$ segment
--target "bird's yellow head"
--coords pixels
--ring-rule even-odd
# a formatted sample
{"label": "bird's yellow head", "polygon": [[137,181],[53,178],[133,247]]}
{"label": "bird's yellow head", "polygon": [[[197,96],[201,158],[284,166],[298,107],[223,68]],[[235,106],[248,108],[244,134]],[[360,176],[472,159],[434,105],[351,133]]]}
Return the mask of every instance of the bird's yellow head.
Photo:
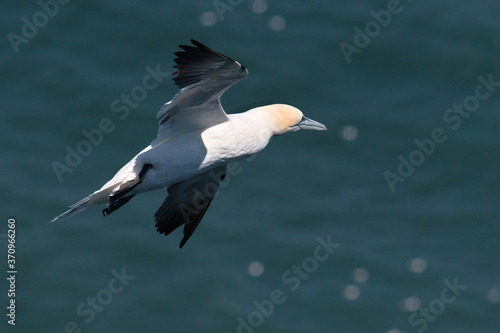
{"label": "bird's yellow head", "polygon": [[300,110],[292,106],[283,104],[274,104],[272,105],[268,105],[266,108],[270,115],[271,121],[270,127],[274,135],[279,135],[300,130],[310,129],[311,130],[326,130],[326,127],[320,123],[307,118],[303,114]]}

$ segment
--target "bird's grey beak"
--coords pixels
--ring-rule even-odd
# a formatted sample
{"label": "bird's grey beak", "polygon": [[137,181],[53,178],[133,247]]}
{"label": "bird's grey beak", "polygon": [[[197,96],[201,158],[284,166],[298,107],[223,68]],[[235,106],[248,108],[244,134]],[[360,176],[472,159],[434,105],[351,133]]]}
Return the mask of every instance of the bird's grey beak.
{"label": "bird's grey beak", "polygon": [[301,130],[327,130],[326,126],[320,123],[303,116],[301,120],[297,125]]}

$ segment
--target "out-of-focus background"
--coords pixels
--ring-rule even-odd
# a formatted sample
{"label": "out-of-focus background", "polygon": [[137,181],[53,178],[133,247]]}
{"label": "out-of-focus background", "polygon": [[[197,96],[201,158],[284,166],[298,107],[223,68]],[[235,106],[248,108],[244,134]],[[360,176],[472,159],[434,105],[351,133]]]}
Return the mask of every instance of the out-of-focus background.
{"label": "out-of-focus background", "polygon": [[[499,219],[500,83],[500,2],[491,0],[385,1],[269,1],[261,0],[179,1],[23,1],[2,4],[0,27],[0,108],[2,220],[0,226],[1,332],[455,332],[497,332],[500,325],[500,223]],[[153,216],[167,193],[163,190],[137,196],[128,204],[105,219],[97,207],[62,223],[47,223],[73,203],[102,186],[125,163],[156,137],[156,111],[178,91],[169,77],[178,44],[187,44],[192,37],[248,67],[250,75],[224,95],[223,104],[228,114],[275,102],[292,104],[329,128],[327,132],[299,132],[273,139],[268,148],[251,161],[242,161],[212,204],[200,226],[182,250],[177,249],[183,233],[181,229],[166,237],[155,232]],[[7,219],[16,220],[16,298],[7,296]],[[10,299],[16,302],[16,326],[7,324]],[[112,126],[90,141],[84,133],[95,133],[103,120]]]}

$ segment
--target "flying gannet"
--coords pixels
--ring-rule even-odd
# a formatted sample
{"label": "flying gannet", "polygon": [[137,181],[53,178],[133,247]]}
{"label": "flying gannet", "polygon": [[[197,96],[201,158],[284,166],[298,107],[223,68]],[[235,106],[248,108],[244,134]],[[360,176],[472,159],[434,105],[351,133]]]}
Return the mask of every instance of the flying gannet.
{"label": "flying gannet", "polygon": [[229,164],[253,155],[265,148],[272,136],[308,129],[313,130],[327,130],[324,125],[305,117],[299,109],[288,105],[277,104],[258,107],[242,113],[228,115],[223,110],[220,100],[222,94],[232,86],[246,77],[249,72],[240,63],[213,50],[194,40],[190,41],[195,46],[179,45],[183,51],[175,52],[175,70],[173,80],[180,90],[174,97],[161,108],[157,115],[159,127],[156,139],[119,170],[114,177],[98,190],[69,207],[69,210],[54,218],[52,222],[71,217],[94,205],[107,203],[107,207],[102,211],[104,215],[108,215],[127,203],[136,194],[167,187],[168,195],[154,216],[158,232],[167,235],[184,224],[183,237],[180,246],[181,249],[197,227],[218,190],[220,182],[224,179]]}

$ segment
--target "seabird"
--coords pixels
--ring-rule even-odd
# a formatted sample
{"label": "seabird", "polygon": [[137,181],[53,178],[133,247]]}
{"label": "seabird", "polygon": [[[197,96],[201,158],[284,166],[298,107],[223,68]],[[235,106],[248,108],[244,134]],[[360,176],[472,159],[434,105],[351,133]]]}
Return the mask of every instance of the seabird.
{"label": "seabird", "polygon": [[69,207],[67,211],[53,219],[52,222],[71,217],[94,205],[107,203],[107,207],[102,211],[105,217],[125,204],[137,194],[166,187],[168,195],[154,216],[158,232],[167,235],[184,224],[183,237],[179,245],[181,249],[195,230],[216,194],[220,184],[226,175],[228,164],[251,156],[264,149],[273,136],[301,130],[326,130],[325,125],[307,118],[297,108],[282,104],[276,104],[257,107],[242,113],[226,114],[221,105],[220,98],[225,91],[248,75],[246,68],[236,61],[213,50],[195,40],[191,40],[193,46],[179,45],[182,50],[174,53],[177,56],[173,81],[180,89],[173,99],[165,104],[156,115],[159,127],[156,139],[119,170],[114,177],[98,190]]}

